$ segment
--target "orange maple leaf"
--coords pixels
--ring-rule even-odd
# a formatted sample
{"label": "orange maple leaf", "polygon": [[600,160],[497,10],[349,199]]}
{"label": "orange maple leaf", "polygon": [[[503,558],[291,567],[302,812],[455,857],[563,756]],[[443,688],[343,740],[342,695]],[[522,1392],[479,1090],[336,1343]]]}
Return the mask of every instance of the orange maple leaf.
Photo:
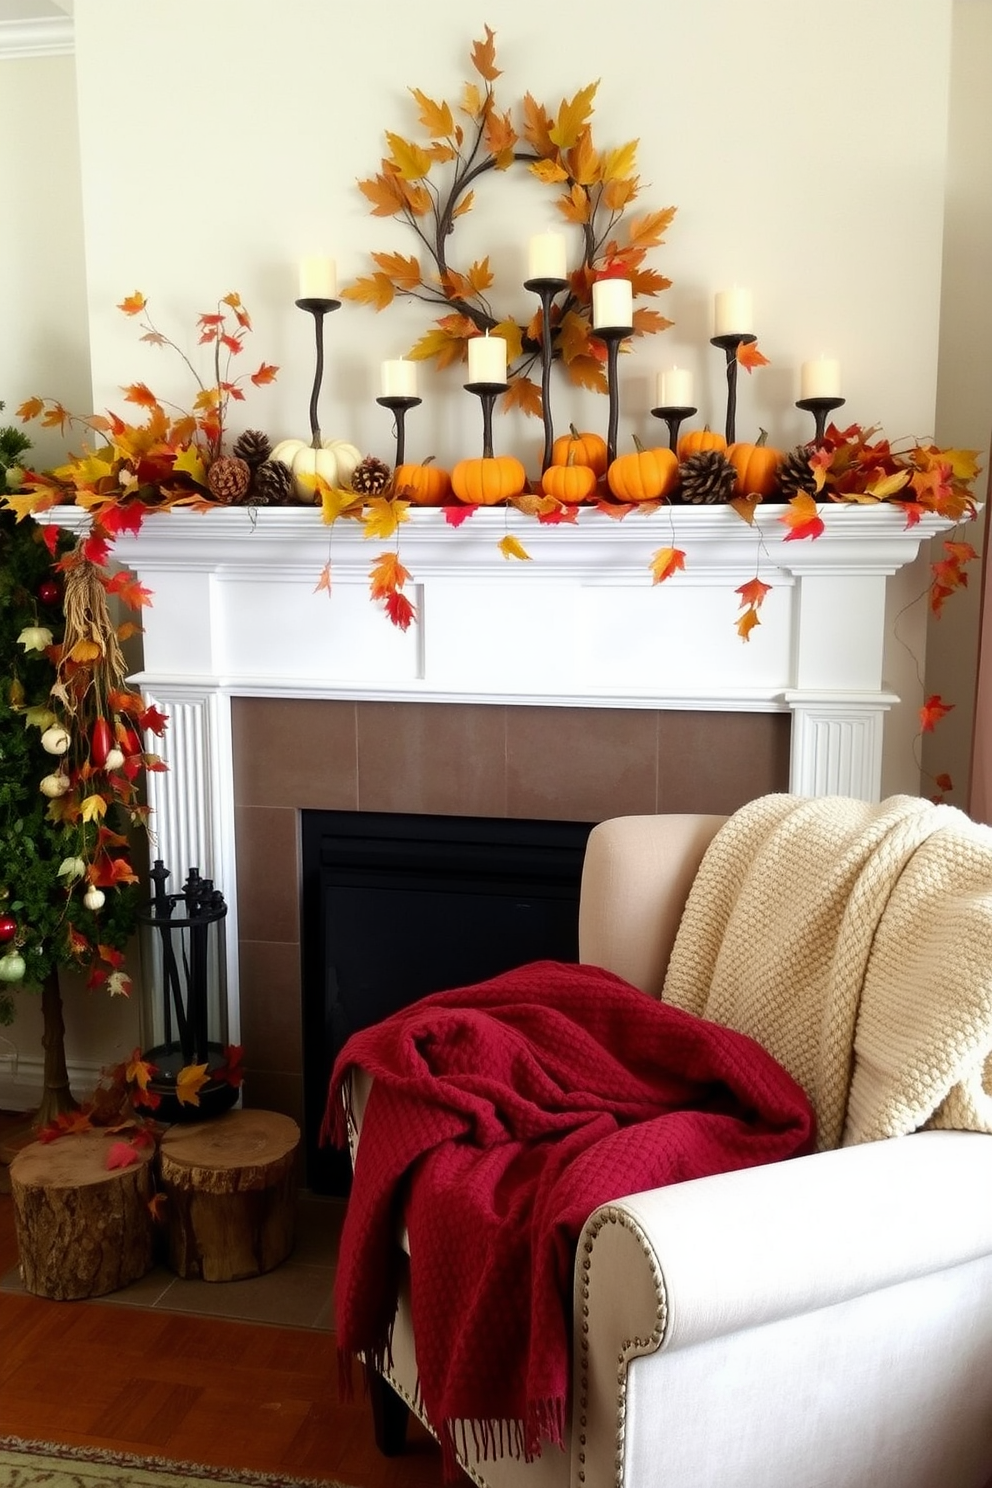
{"label": "orange maple leaf", "polygon": [[748,641],[752,630],[761,623],[755,606],[750,606],[735,624],[741,640]]}
{"label": "orange maple leaf", "polygon": [[122,389],[126,401],[134,403],[140,406],[152,408],[158,406],[158,400],[143,382],[139,382],[127,386]]}
{"label": "orange maple leaf", "polygon": [[206,1063],[185,1066],[180,1070],[176,1078],[176,1097],[180,1104],[199,1105],[199,1091],[209,1082],[208,1067]]}
{"label": "orange maple leaf", "polygon": [[154,1223],[159,1225],[164,1224],[167,1216],[167,1198],[163,1192],[156,1192],[148,1202],[147,1207]]}
{"label": "orange maple leaf", "polygon": [[383,161],[383,172],[370,179],[358,181],[359,188],[368,201],[372,202],[372,216],[393,216],[403,211],[406,205],[406,196],[398,173],[387,162]]}
{"label": "orange maple leaf", "polygon": [[317,592],[326,591],[330,597],[331,589],[331,568],[329,562],[324,565],[313,592]]}
{"label": "orange maple leaf", "polygon": [[756,577],[739,587],[735,592],[741,595],[741,606],[751,606],[756,609],[760,608],[766,595],[771,590],[772,586],[762,581]]}
{"label": "orange maple leaf", "polygon": [[667,547],[657,550],[652,556],[650,565],[654,585],[663,582],[685,567],[685,552],[676,548]]}
{"label": "orange maple leaf", "polygon": [[125,1072],[125,1078],[128,1083],[136,1083],[141,1092],[146,1092],[151,1079],[158,1071],[157,1067],[151,1063],[142,1059],[140,1050],[136,1048],[126,1065]]}
{"label": "orange maple leaf", "polygon": [[931,732],[942,718],[954,708],[954,704],[946,705],[938,694],[934,694],[927,698],[919,713],[921,732]]}
{"label": "orange maple leaf", "polygon": [[400,561],[396,553],[387,551],[379,555],[370,571],[370,586],[371,594],[374,599],[384,599],[404,585],[411,576],[409,572]]}
{"label": "orange maple leaf", "polygon": [[824,530],[824,525],[818,513],[818,506],[813,497],[807,493],[800,493],[789,501],[786,511],[777,519],[790,528],[785,541],[808,538],[814,539],[821,535]]}
{"label": "orange maple leaf", "polygon": [[495,51],[494,38],[495,34],[489,26],[485,25],[486,36],[484,40],[478,40],[473,43],[471,57],[472,65],[482,78],[488,82],[492,82],[501,75],[501,71],[495,67]]}
{"label": "orange maple leaf", "polygon": [[145,297],[138,291],[126,298],[116,307],[127,315],[132,316],[137,314],[144,310],[146,303]]}
{"label": "orange maple leaf", "polygon": [[742,343],[738,346],[736,356],[738,364],[746,368],[749,373],[756,367],[769,364],[769,360],[759,349],[756,342]]}
{"label": "orange maple leaf", "polygon": [[255,372],[250,375],[250,381],[256,386],[260,386],[268,384],[275,380],[278,370],[277,366],[263,362]]}

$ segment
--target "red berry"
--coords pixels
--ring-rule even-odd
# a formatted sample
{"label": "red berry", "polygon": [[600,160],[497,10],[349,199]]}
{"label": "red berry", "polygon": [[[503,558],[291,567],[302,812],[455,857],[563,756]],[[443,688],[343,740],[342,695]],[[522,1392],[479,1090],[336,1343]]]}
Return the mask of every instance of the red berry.
{"label": "red berry", "polygon": [[54,605],[60,602],[61,596],[61,589],[57,582],[52,579],[41,581],[37,590],[37,596],[40,602],[45,605]]}
{"label": "red berry", "polygon": [[0,944],[10,942],[14,937],[17,930],[17,922],[11,915],[5,915],[0,916]]}

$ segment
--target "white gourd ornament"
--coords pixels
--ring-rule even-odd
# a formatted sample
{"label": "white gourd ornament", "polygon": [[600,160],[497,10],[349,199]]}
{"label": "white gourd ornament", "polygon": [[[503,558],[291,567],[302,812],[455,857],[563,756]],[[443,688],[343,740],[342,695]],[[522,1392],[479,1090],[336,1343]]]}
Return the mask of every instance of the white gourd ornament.
{"label": "white gourd ornament", "polygon": [[269,458],[284,464],[292,471],[297,495],[305,502],[317,503],[319,499],[314,478],[319,474],[332,488],[347,489],[354,471],[362,459],[362,454],[356,446],[342,439],[314,440],[286,439],[276,443]]}

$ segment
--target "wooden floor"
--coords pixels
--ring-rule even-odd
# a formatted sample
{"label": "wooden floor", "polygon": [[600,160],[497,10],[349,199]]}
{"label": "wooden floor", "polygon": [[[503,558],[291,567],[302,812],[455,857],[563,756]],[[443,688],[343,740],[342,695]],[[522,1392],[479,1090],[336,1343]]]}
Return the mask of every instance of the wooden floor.
{"label": "wooden floor", "polygon": [[[291,1328],[88,1302],[59,1302],[0,1292],[0,1433],[161,1456],[205,1464],[339,1480],[356,1488],[441,1488],[440,1454],[433,1440],[413,1421],[409,1448],[402,1458],[384,1459],[375,1447],[366,1402],[339,1403],[334,1335],[314,1328]],[[9,1194],[0,1194],[0,1275],[17,1263],[12,1205]]]}

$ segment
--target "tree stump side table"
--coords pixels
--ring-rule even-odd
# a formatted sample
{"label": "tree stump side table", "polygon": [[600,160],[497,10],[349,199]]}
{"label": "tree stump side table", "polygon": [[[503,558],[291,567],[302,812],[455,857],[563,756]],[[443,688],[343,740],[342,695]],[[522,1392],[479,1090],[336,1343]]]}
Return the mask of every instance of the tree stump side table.
{"label": "tree stump side table", "polygon": [[154,1222],[149,1206],[154,1190],[151,1146],[141,1151],[138,1162],[108,1171],[107,1154],[116,1138],[102,1130],[63,1136],[50,1143],[33,1142],[14,1155],[9,1168],[21,1278],[28,1293],[59,1301],[101,1296],[125,1286],[147,1274],[153,1263]]}
{"label": "tree stump side table", "polygon": [[253,1109],[235,1109],[204,1122],[173,1125],[162,1138],[159,1151],[160,1182],[167,1199],[169,1263],[181,1278],[219,1281],[243,1279],[271,1270],[289,1255],[294,1241],[297,1191],[296,1158],[301,1134],[296,1122],[281,1114]]}

